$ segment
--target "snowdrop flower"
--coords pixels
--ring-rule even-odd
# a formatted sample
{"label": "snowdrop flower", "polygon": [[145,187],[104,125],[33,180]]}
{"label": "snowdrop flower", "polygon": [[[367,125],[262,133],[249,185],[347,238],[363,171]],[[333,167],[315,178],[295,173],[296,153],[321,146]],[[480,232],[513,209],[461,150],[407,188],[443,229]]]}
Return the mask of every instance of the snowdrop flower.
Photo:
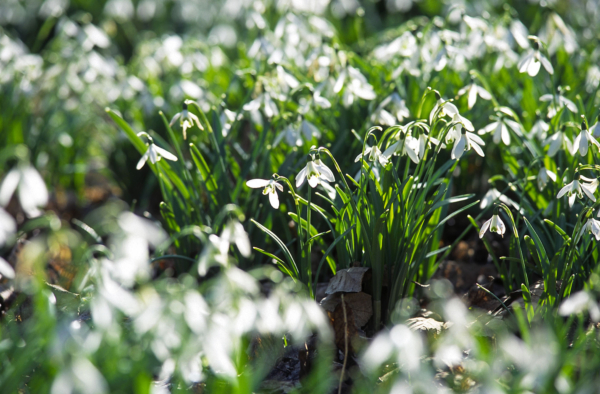
{"label": "snowdrop flower", "polygon": [[360,153],[355,159],[355,163],[362,159],[360,158],[367,157],[371,161],[379,164],[384,167],[389,163],[390,156],[387,156],[380,151],[379,147],[375,145],[376,146],[370,147],[365,147],[364,154]]}
{"label": "snowdrop flower", "polygon": [[271,206],[275,209],[279,209],[279,200],[277,190],[283,192],[283,186],[274,180],[273,179],[269,180],[259,179],[254,179],[246,182],[246,185],[251,188],[259,188],[264,187],[263,191],[263,195],[269,195],[269,199]]}
{"label": "snowdrop flower", "polygon": [[557,177],[556,174],[549,170],[545,167],[542,167],[539,172],[537,178],[538,187],[541,192],[546,186],[548,182],[548,179],[553,180],[551,181],[556,182]]}
{"label": "snowdrop flower", "polygon": [[[454,122],[459,122],[469,131],[474,131],[474,127],[472,123],[465,117],[461,116],[456,106],[450,102],[445,100],[440,97],[438,92],[435,90],[436,97],[438,97],[436,104],[430,113],[429,119],[429,123],[433,125],[433,120],[434,116],[441,117],[448,116],[452,118]],[[460,131],[454,127],[452,131],[447,134],[446,142],[449,143],[455,139],[460,138]]]}
{"label": "snowdrop flower", "polygon": [[516,122],[512,120],[506,118],[502,116],[496,116],[496,121],[491,123],[478,132],[479,135],[484,135],[482,134],[493,132],[493,139],[494,143],[498,144],[502,141],[506,145],[510,145],[510,134],[507,126],[509,127],[518,134],[521,134],[521,126]]}
{"label": "snowdrop flower", "polygon": [[334,176],[331,170],[326,166],[322,163],[320,159],[316,159],[308,161],[307,165],[298,173],[296,180],[296,186],[297,188],[301,187],[305,180],[308,180],[309,185],[314,188],[322,182],[334,182],[335,180]]}
{"label": "snowdrop flower", "polygon": [[0,247],[2,247],[6,242],[16,231],[16,223],[12,216],[7,213],[4,209],[0,208]]}
{"label": "snowdrop flower", "polygon": [[480,86],[479,86],[473,82],[472,83],[464,87],[458,91],[458,97],[468,93],[468,109],[472,109],[476,102],[478,96],[485,100],[491,100],[491,94],[487,90]]}
{"label": "snowdrop flower", "polygon": [[485,156],[481,146],[485,145],[484,141],[480,137],[473,133],[467,131],[459,127],[461,134],[460,138],[456,141],[451,153],[451,158],[457,160],[462,156],[464,152],[470,150],[472,147],[481,157]]}
{"label": "snowdrop flower", "polygon": [[593,234],[597,241],[600,241],[600,221],[593,218],[589,218],[581,229],[581,230],[578,235],[579,240],[585,231],[586,231]]}
{"label": "snowdrop flower", "polygon": [[562,95],[562,90],[560,87],[558,94],[553,95],[551,94],[546,94],[540,97],[540,101],[545,102],[550,101],[551,103],[548,108],[548,118],[553,118],[557,114],[558,110],[564,107],[568,107],[566,108],[573,113],[578,113],[578,109],[574,102],[568,99]]}
{"label": "snowdrop flower", "polygon": [[549,146],[548,154],[551,158],[558,152],[560,148],[563,148],[570,153],[574,152],[573,151],[573,144],[565,134],[564,131],[564,126],[561,130],[547,138],[544,142],[544,146]]}
{"label": "snowdrop flower", "polygon": [[263,92],[253,100],[243,106],[243,110],[251,112],[256,111],[262,107],[265,115],[269,118],[279,115],[279,112],[277,106],[273,100],[268,92]]}
{"label": "snowdrop flower", "polygon": [[182,111],[178,113],[174,116],[170,122],[170,126],[174,126],[173,125],[178,118],[180,121],[179,123],[181,128],[182,128],[184,140],[186,139],[186,131],[190,128],[195,124],[200,130],[204,130],[204,129],[199,120],[199,118],[188,110],[188,104],[184,102],[183,105]]}
{"label": "snowdrop flower", "polygon": [[405,131],[402,129],[398,135],[398,141],[391,145],[384,151],[383,156],[388,157],[388,158],[395,154],[399,154],[402,156],[406,155],[416,164],[418,164],[420,160],[419,155],[419,141],[413,137],[409,135],[407,135]]}
{"label": "snowdrop flower", "polygon": [[148,148],[147,150],[138,162],[136,166],[136,169],[140,170],[144,165],[149,158],[152,164],[155,164],[163,158],[173,161],[177,161],[178,159],[176,156],[166,150],[159,147],[155,145],[151,137],[149,137],[147,133],[141,132],[137,134],[140,136],[145,135],[148,139],[147,144]]}
{"label": "snowdrop flower", "polygon": [[483,224],[479,233],[479,237],[482,239],[488,229],[492,232],[495,232],[503,236],[506,230],[506,228],[504,224],[498,215],[497,207],[491,219],[488,220]]}
{"label": "snowdrop flower", "polygon": [[600,144],[590,133],[587,128],[586,122],[582,122],[581,127],[581,131],[579,135],[575,139],[573,145],[573,150],[578,149],[581,156],[586,156],[588,151],[589,143],[591,143],[597,147],[600,151]]}
{"label": "snowdrop flower", "polygon": [[225,138],[226,137],[231,129],[233,123],[235,122],[236,118],[236,112],[230,110],[224,107],[223,111],[220,116],[220,121],[222,129],[222,134]]}
{"label": "snowdrop flower", "polygon": [[248,236],[240,222],[231,220],[224,228],[220,236],[213,234],[209,235],[208,242],[204,248],[199,258],[198,271],[199,275],[205,276],[211,266],[216,262],[226,266],[228,263],[228,253],[229,249],[232,244],[236,245],[241,255],[245,257],[249,257],[251,253],[251,246]]}
{"label": "snowdrop flower", "polygon": [[[401,122],[406,118],[410,116],[410,113],[406,105],[405,101],[401,98],[397,92],[394,92],[385,98],[378,106],[371,118],[374,123],[391,126],[397,124],[397,121]],[[389,107],[389,111],[385,109]]]}
{"label": "snowdrop flower", "polygon": [[314,138],[320,138],[321,134],[317,127],[312,123],[304,119],[297,126],[289,124],[277,137],[272,144],[275,146],[284,138],[289,146],[302,146],[303,144],[302,135],[307,141],[311,141]]}
{"label": "snowdrop flower", "polygon": [[[277,77],[277,81],[283,93],[288,94],[291,89],[296,89],[299,85],[298,80],[289,73],[280,65],[276,66]],[[282,98],[285,99],[285,97]]]}
{"label": "snowdrop flower", "polygon": [[342,97],[342,102],[345,108],[347,108],[352,105],[356,97],[366,100],[372,100],[376,98],[376,95],[373,89],[372,85],[370,85],[364,75],[357,69],[351,66],[347,66],[340,74],[334,85],[333,90],[336,94],[344,90]]}
{"label": "snowdrop flower", "polygon": [[518,65],[519,72],[522,73],[526,72],[532,77],[536,76],[540,70],[540,66],[543,65],[547,72],[552,75],[554,72],[553,68],[549,60],[545,56],[541,54],[540,49],[540,43],[537,38],[533,38],[537,46],[537,49],[531,50],[526,54],[522,58],[519,62]]}
{"label": "snowdrop flower", "polygon": [[22,208],[28,217],[36,217],[42,214],[39,208],[45,206],[48,202],[48,192],[44,181],[36,169],[30,165],[19,164],[8,173],[0,185],[0,206],[7,206],[16,190],[18,194],[18,198]]}
{"label": "snowdrop flower", "polygon": [[595,124],[591,126],[590,131],[592,133],[593,137],[597,138],[600,137],[600,114]]}
{"label": "snowdrop flower", "polygon": [[550,127],[548,124],[541,119],[539,119],[539,120],[535,122],[530,131],[531,135],[541,139],[545,139],[546,138],[546,134]]}
{"label": "snowdrop flower", "polygon": [[569,198],[569,206],[572,207],[575,201],[576,197],[582,200],[584,194],[594,202],[596,202],[596,199],[594,195],[594,190],[586,183],[581,183],[579,180],[581,175],[576,174],[573,181],[562,188],[558,193],[557,198],[561,198],[566,194]]}

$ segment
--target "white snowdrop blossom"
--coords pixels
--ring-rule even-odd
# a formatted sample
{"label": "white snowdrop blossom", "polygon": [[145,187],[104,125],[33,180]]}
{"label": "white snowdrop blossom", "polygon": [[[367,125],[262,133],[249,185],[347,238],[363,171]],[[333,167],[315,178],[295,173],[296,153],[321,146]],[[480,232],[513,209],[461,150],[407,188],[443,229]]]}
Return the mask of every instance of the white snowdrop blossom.
{"label": "white snowdrop blossom", "polygon": [[549,170],[545,167],[542,167],[539,172],[537,178],[537,182],[539,190],[542,191],[546,186],[548,182],[548,179],[552,180],[552,182],[556,182],[557,177],[555,173]]}
{"label": "white snowdrop blossom", "polygon": [[305,180],[308,180],[309,185],[314,188],[318,185],[323,182],[334,182],[335,180],[333,173],[327,166],[322,163],[320,159],[316,159],[308,161],[307,165],[298,173],[296,180],[296,186],[297,188],[301,187]]}
{"label": "white snowdrop blossom", "polygon": [[575,139],[573,145],[573,155],[577,148],[581,156],[587,156],[588,148],[590,143],[596,146],[600,151],[600,143],[590,133],[587,128],[587,127],[584,121],[581,127],[581,131],[579,135]]}
{"label": "white snowdrop blossom", "polygon": [[182,111],[178,113],[172,118],[170,122],[170,126],[174,126],[173,125],[178,118],[180,120],[179,124],[182,129],[184,140],[187,138],[187,129],[191,128],[195,124],[200,130],[204,130],[204,128],[201,124],[198,117],[194,113],[189,112],[187,103],[184,103],[183,106]]}
{"label": "white snowdrop blossom", "polygon": [[16,223],[12,216],[5,211],[4,209],[0,208],[0,247],[4,246],[8,239],[15,233],[17,228]]}
{"label": "white snowdrop blossom", "polygon": [[243,106],[243,110],[251,112],[258,111],[262,107],[265,115],[269,118],[279,115],[279,111],[277,106],[271,97],[271,94],[267,92],[263,92],[254,99]]}
{"label": "white snowdrop blossom", "polygon": [[279,207],[279,200],[277,190],[283,192],[283,186],[274,180],[273,179],[269,180],[259,179],[253,179],[246,182],[246,185],[251,188],[263,188],[263,195],[269,195],[269,199],[270,203],[273,208],[278,209]]}
{"label": "white snowdrop blossom", "polygon": [[526,72],[532,77],[536,76],[539,72],[541,64],[543,65],[547,72],[552,75],[555,72],[549,60],[541,53],[539,49],[531,50],[524,55],[519,62],[517,66],[521,74]]}
{"label": "white snowdrop blossom", "polygon": [[565,107],[573,113],[578,113],[578,109],[574,102],[568,99],[562,95],[562,89],[559,88],[559,94],[545,94],[540,97],[540,101],[545,102],[551,102],[548,108],[548,118],[553,118],[557,113],[559,109]]}
{"label": "white snowdrop blossom", "polygon": [[224,228],[220,236],[214,234],[210,234],[207,242],[198,260],[198,274],[204,277],[207,273],[209,268],[216,262],[225,266],[228,266],[228,252],[231,245],[235,244],[242,256],[247,257],[251,256],[251,245],[247,234],[244,229],[242,224],[236,220],[232,220]]}
{"label": "white snowdrop blossom", "polygon": [[397,92],[394,92],[388,96],[381,102],[373,113],[371,119],[374,123],[383,125],[392,126],[397,124],[397,122],[401,122],[406,118],[410,116],[410,113],[405,101],[401,98]]}
{"label": "white snowdrop blossom", "polygon": [[464,87],[458,91],[458,96],[461,96],[467,94],[468,100],[468,109],[472,109],[476,102],[478,96],[485,100],[491,100],[492,96],[487,90],[473,82],[470,84]]}
{"label": "white snowdrop blossom", "polygon": [[38,171],[30,165],[19,164],[14,168],[9,171],[0,185],[0,206],[5,207],[7,206],[16,190],[21,207],[28,217],[36,217],[42,214],[39,208],[45,206],[48,202],[49,195],[44,181]]}
{"label": "white snowdrop blossom", "polygon": [[544,139],[546,138],[546,134],[550,127],[548,124],[541,119],[539,119],[539,120],[535,122],[530,131],[531,135],[543,140]]}
{"label": "white snowdrop blossom", "polygon": [[497,211],[493,216],[483,224],[479,233],[479,237],[482,239],[488,229],[492,232],[496,232],[502,236],[505,234],[506,228],[504,224],[500,218]]}
{"label": "white snowdrop blossom", "polygon": [[548,147],[549,145],[548,156],[552,157],[562,148],[563,148],[570,153],[573,153],[573,144],[563,131],[565,130],[560,130],[546,139],[543,144]]}
{"label": "white snowdrop blossom", "polygon": [[357,69],[351,66],[349,66],[343,69],[337,79],[333,88],[334,93],[340,93],[343,88],[342,102],[345,108],[347,108],[352,105],[356,97],[366,100],[372,100],[376,98],[376,94],[372,86],[368,82],[365,76]]}
{"label": "white snowdrop blossom", "polygon": [[595,188],[588,184],[584,182],[580,182],[580,175],[576,174],[573,181],[563,187],[558,193],[557,198],[560,198],[567,194],[570,208],[574,203],[576,198],[582,199],[584,194],[594,202],[596,202],[596,199],[594,195]]}
{"label": "white snowdrop blossom", "polygon": [[[277,81],[279,86],[281,90],[284,94],[288,94],[291,89],[296,89],[299,85],[298,80],[284,69],[281,65],[278,65],[276,69],[277,75]],[[285,96],[281,99],[285,100]]]}
{"label": "white snowdrop blossom", "polygon": [[284,129],[277,137],[272,144],[275,146],[284,138],[286,142],[289,146],[302,146],[304,142],[302,138],[303,136],[307,141],[311,141],[314,138],[320,138],[321,134],[317,127],[312,123],[305,119],[303,119],[299,124],[295,125],[291,124],[285,127]]}
{"label": "white snowdrop blossom", "polygon": [[419,141],[410,135],[406,135],[406,132],[402,131],[398,135],[398,141],[391,145],[384,151],[383,156],[388,157],[388,158],[395,154],[399,154],[402,156],[406,155],[416,164],[418,164],[420,160],[419,155]]}
{"label": "white snowdrop blossom", "polygon": [[597,241],[600,241],[600,221],[593,218],[589,218],[586,222],[581,229],[581,230],[578,235],[578,239],[580,239],[584,232],[588,231],[586,232],[593,234]]}
{"label": "white snowdrop blossom", "polygon": [[148,148],[136,165],[136,169],[140,170],[149,159],[152,164],[155,164],[163,158],[173,161],[177,161],[178,159],[176,156],[166,150],[155,145],[151,139],[147,144]]}
{"label": "white snowdrop blossom", "polygon": [[378,146],[374,145],[376,146],[370,147],[367,146],[364,150],[364,153],[360,153],[355,159],[355,163],[359,161],[364,157],[368,158],[368,160],[379,164],[384,167],[389,163],[390,156],[387,156],[383,153],[381,151]]}
{"label": "white snowdrop blossom", "polygon": [[472,148],[482,157],[486,156],[485,155],[481,147],[485,145],[484,141],[480,137],[475,134],[462,129],[460,138],[456,141],[451,153],[451,158],[456,160],[460,159],[464,152],[469,150]]}
{"label": "white snowdrop blossom", "polygon": [[481,130],[477,131],[479,135],[484,135],[484,134],[493,132],[493,139],[494,143],[498,144],[502,141],[506,145],[510,145],[510,134],[508,128],[509,126],[517,135],[521,134],[521,126],[515,121],[506,118],[501,116],[498,116],[496,121],[489,124]]}

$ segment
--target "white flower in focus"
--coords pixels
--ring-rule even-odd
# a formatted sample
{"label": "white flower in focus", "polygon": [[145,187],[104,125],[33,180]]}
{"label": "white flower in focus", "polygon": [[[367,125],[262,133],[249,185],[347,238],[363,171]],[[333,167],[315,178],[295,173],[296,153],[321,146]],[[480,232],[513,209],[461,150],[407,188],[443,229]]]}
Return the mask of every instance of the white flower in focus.
{"label": "white flower in focus", "polygon": [[485,145],[484,141],[478,136],[465,130],[462,130],[460,139],[456,141],[451,153],[451,158],[457,160],[462,156],[464,152],[469,150],[472,148],[482,157],[486,156],[485,155],[481,147]]}
{"label": "white flower in focus", "polygon": [[571,154],[573,153],[573,144],[565,134],[564,129],[557,132],[549,137],[544,141],[544,145],[549,147],[548,156],[553,157],[562,147]]}
{"label": "white flower in focus", "polygon": [[518,134],[521,134],[521,127],[518,123],[514,121],[501,116],[498,116],[496,121],[491,123],[478,132],[479,135],[484,135],[482,134],[493,132],[493,139],[494,143],[498,144],[502,141],[506,145],[510,145],[510,134],[507,126],[509,127]]}
{"label": "white flower in focus", "polygon": [[597,147],[600,151],[600,144],[590,133],[587,128],[586,122],[582,122],[580,134],[575,138],[573,145],[573,153],[575,153],[575,149],[579,149],[578,150],[581,156],[586,156],[588,151],[589,144],[591,143]]}
{"label": "white flower in focus", "polygon": [[186,131],[190,128],[195,124],[200,130],[204,130],[204,128],[201,124],[198,117],[192,113],[188,111],[188,106],[184,101],[182,111],[178,113],[172,118],[170,122],[170,126],[174,126],[173,125],[177,119],[179,119],[180,126],[182,129],[184,140],[187,138]]}
{"label": "white flower in focus", "polygon": [[483,224],[479,233],[479,237],[482,238],[489,227],[490,232],[495,232],[503,236],[506,230],[506,228],[504,224],[496,212],[492,217],[492,218],[488,220]]}
{"label": "white flower in focus", "polygon": [[388,158],[395,154],[399,154],[402,156],[406,155],[416,164],[418,164],[420,160],[419,155],[419,141],[410,135],[406,135],[404,131],[401,131],[398,136],[399,140],[390,146],[384,151],[383,156],[388,157]]}
{"label": "white flower in focus", "polygon": [[309,185],[314,188],[322,182],[334,182],[335,180],[334,176],[331,170],[326,166],[322,163],[320,159],[316,159],[308,161],[307,165],[298,173],[296,180],[296,186],[297,188],[301,187],[305,180],[308,180]]}
{"label": "white flower in focus", "polygon": [[557,177],[556,174],[549,170],[545,167],[542,167],[539,172],[537,178],[538,187],[541,192],[546,186],[548,182],[548,179],[553,180],[551,181],[556,182]]}
{"label": "white flower in focus", "polygon": [[7,206],[16,189],[18,194],[18,198],[22,208],[28,217],[36,217],[41,215],[40,207],[45,206],[48,202],[48,192],[44,181],[36,169],[30,165],[18,165],[10,171],[9,171],[0,185],[0,206]]}
{"label": "white flower in focus", "polygon": [[562,188],[557,195],[557,198],[561,198],[566,194],[569,198],[569,206],[572,207],[574,203],[576,198],[582,199],[584,194],[594,202],[596,202],[596,199],[594,195],[595,188],[586,183],[581,183],[579,180],[581,175],[576,174],[573,181]]}
{"label": "white flower in focus", "polygon": [[[364,157],[367,157],[369,161],[377,163],[384,167],[389,163],[389,157],[382,153],[378,146],[369,147],[367,146],[364,151]],[[363,153],[361,153],[355,158],[355,162],[360,161],[363,157]]]}
{"label": "white flower in focus", "polygon": [[597,241],[600,241],[600,221],[593,218],[589,218],[581,229],[580,233],[578,234],[578,238],[579,240],[585,231],[586,231],[593,234]]}
{"label": "white flower in focus", "polygon": [[140,170],[144,165],[149,158],[152,164],[155,164],[163,158],[173,161],[177,161],[178,159],[176,156],[166,150],[155,145],[151,139],[147,144],[148,148],[147,150],[138,162],[136,166],[136,169]]}
{"label": "white flower in focus", "polygon": [[476,102],[478,96],[485,100],[491,100],[492,96],[487,90],[473,82],[470,84],[464,87],[458,91],[458,97],[468,93],[468,109],[472,109]]}
{"label": "white flower in focus", "polygon": [[269,201],[273,208],[278,209],[279,207],[279,200],[277,190],[283,192],[283,186],[274,180],[273,179],[269,180],[259,179],[254,179],[246,182],[246,185],[251,188],[260,188],[264,186],[263,195],[269,195]]}
{"label": "white flower in focus", "polygon": [[529,36],[534,42],[535,49],[528,51],[521,59],[518,64],[518,68],[520,73],[526,72],[532,77],[536,76],[540,70],[540,66],[543,65],[547,72],[551,75],[555,72],[550,62],[541,52],[541,44],[538,38],[534,36]]}

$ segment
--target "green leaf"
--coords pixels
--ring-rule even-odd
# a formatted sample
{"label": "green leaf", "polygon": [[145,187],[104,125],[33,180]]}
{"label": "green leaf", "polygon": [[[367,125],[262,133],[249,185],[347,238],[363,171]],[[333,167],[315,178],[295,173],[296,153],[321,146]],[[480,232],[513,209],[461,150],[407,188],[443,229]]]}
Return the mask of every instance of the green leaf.
{"label": "green leaf", "polygon": [[271,237],[279,246],[286,257],[289,263],[293,270],[294,276],[292,277],[298,278],[299,272],[296,263],[287,247],[280,238],[271,231],[253,219],[251,219],[252,224],[253,223],[261,230]]}

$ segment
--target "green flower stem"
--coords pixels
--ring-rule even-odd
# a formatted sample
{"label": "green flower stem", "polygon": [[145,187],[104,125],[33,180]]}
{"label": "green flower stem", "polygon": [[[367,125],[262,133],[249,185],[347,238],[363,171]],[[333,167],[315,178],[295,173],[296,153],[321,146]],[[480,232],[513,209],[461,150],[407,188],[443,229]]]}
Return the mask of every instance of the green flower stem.
{"label": "green flower stem", "polygon": [[219,145],[216,139],[216,137],[211,125],[206,116],[204,112],[196,102],[191,100],[186,100],[186,104],[193,104],[196,108],[199,113],[203,123],[207,130],[209,135],[210,140],[219,158],[219,160],[224,176],[226,175],[226,167],[220,149]]}
{"label": "green flower stem", "polygon": [[[305,251],[306,255],[305,266],[302,272],[302,276],[304,276],[304,282],[308,285],[310,297],[314,298],[311,282],[311,278],[312,274],[311,267],[312,263],[311,258],[311,248],[312,242],[310,241],[311,213],[311,195],[312,197],[311,187],[308,187],[308,201],[306,217],[306,243],[305,245],[306,249]],[[301,227],[301,223],[299,223],[299,227]]]}
{"label": "green flower stem", "polygon": [[530,288],[527,274],[526,270],[524,257],[523,255],[517,228],[512,214],[509,208],[503,203],[498,204],[507,214],[511,222],[514,234],[516,239],[520,257],[521,265],[522,270],[526,287],[528,289]]}

